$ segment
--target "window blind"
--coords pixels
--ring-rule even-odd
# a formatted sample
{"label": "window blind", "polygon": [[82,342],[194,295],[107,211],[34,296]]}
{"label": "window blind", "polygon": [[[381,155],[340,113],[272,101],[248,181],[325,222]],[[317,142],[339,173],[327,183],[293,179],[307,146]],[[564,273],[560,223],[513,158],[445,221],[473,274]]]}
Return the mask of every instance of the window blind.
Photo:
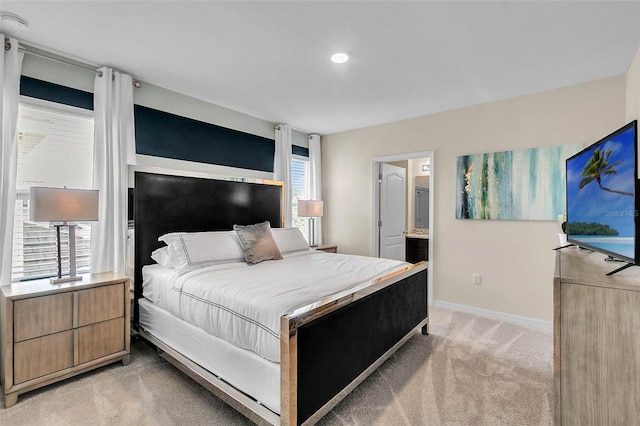
{"label": "window blind", "polygon": [[[57,253],[55,228],[46,223],[36,223],[29,220],[29,187],[34,186],[43,186],[91,189],[93,166],[93,117],[91,112],[43,101],[22,100],[19,111],[18,130],[18,152],[12,264],[12,281],[54,276],[57,274]],[[76,231],[77,272],[88,272],[90,264],[90,243],[91,229],[89,223],[78,223]],[[63,274],[68,272],[68,230],[63,226],[61,234],[61,245],[63,265]]]}

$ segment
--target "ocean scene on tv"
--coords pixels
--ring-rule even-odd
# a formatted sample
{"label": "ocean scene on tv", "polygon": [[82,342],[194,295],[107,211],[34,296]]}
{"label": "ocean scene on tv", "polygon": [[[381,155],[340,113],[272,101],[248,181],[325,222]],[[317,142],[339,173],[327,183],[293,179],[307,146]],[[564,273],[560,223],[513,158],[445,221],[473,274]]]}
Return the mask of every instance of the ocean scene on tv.
{"label": "ocean scene on tv", "polygon": [[631,128],[595,145],[567,162],[567,232],[570,238],[579,245],[583,243],[587,246],[631,259],[635,259],[635,193],[635,170],[634,129]]}

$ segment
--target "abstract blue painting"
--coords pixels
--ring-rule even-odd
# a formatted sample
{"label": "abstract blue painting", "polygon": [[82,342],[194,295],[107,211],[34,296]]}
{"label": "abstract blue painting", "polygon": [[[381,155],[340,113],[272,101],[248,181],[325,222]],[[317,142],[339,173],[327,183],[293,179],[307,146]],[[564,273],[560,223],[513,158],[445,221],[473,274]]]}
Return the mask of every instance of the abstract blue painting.
{"label": "abstract blue painting", "polygon": [[564,214],[566,209],[565,190],[565,162],[567,158],[583,149],[583,144],[564,145],[461,156],[457,157],[456,206],[456,219],[555,220],[559,214]]}

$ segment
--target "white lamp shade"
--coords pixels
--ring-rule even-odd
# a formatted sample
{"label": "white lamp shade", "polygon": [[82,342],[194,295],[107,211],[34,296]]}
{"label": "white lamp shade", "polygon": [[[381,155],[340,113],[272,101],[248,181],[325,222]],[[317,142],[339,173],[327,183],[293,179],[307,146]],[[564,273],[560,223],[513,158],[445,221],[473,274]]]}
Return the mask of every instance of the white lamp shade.
{"label": "white lamp shade", "polygon": [[298,217],[323,217],[323,201],[315,200],[298,200]]}
{"label": "white lamp shade", "polygon": [[98,190],[88,190],[61,188],[40,187],[30,187],[30,220],[37,222],[45,222],[94,221],[98,221]]}

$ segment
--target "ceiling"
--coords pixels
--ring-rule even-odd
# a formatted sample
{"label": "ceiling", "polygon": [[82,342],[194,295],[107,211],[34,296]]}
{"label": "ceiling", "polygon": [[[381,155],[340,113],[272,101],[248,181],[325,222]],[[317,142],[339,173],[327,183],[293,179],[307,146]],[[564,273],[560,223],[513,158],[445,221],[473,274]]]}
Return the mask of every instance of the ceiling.
{"label": "ceiling", "polygon": [[[284,1],[27,1],[1,0],[0,11],[15,13],[28,21],[29,29],[21,31],[0,30],[26,43],[94,65],[107,65],[132,75],[137,79],[276,123],[287,123],[308,131],[327,134],[409,118],[618,75],[625,74],[640,44],[640,0],[619,2],[611,1],[410,1],[371,2],[367,1]],[[332,64],[328,56],[338,49],[352,52],[351,60],[344,64]]]}

